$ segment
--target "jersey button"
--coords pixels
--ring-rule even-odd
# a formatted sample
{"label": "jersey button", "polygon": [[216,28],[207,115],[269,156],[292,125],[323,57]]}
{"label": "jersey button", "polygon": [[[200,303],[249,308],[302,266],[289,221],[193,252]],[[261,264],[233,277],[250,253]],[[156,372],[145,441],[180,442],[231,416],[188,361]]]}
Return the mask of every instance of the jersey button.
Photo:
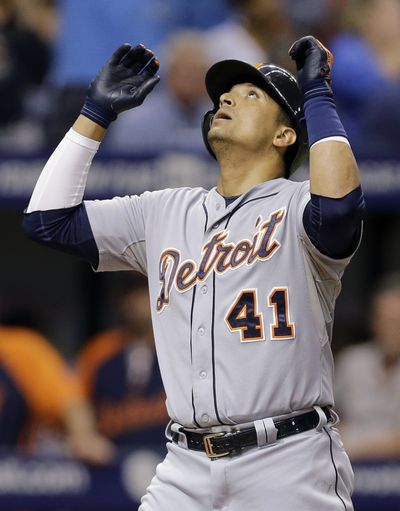
{"label": "jersey button", "polygon": [[205,328],[201,327],[198,329],[198,332],[201,337],[202,336],[205,334]]}
{"label": "jersey button", "polygon": [[202,422],[207,423],[209,422],[210,418],[207,414],[204,414],[201,416]]}
{"label": "jersey button", "polygon": [[216,205],[216,209],[219,210],[221,209],[221,203],[217,203]]}
{"label": "jersey button", "polygon": [[208,289],[207,285],[203,285],[201,288],[201,290],[202,294],[206,294],[208,290]]}
{"label": "jersey button", "polygon": [[201,379],[205,379],[207,375],[207,372],[203,370],[201,371],[200,371],[199,375]]}
{"label": "jersey button", "polygon": [[219,223],[215,223],[212,227],[214,229],[218,229],[220,225]]}

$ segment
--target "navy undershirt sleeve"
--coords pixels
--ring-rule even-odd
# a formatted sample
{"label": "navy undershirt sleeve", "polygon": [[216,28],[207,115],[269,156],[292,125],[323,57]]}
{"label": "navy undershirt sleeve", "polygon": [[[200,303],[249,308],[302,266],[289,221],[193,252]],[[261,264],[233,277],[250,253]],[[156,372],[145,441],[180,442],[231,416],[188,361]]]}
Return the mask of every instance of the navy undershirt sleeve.
{"label": "navy undershirt sleeve", "polygon": [[[304,227],[313,244],[324,254],[334,258],[341,258],[349,256],[356,249],[361,233],[361,223],[365,213],[365,204],[363,195],[360,186],[341,199],[334,199],[312,194],[310,202],[306,206],[303,216]],[[28,213],[24,213],[23,228],[26,235],[33,240],[64,252],[80,257],[89,262],[96,269],[99,263],[99,252],[92,232],[84,203],[74,207]]]}
{"label": "navy undershirt sleeve", "polygon": [[303,219],[303,224],[306,232],[315,247],[322,253],[332,258],[339,259],[350,256],[356,249],[361,237],[362,221],[365,216],[365,200],[360,186],[342,198],[330,198],[314,194],[311,194],[311,199],[304,210]]}
{"label": "navy undershirt sleeve", "polygon": [[68,208],[40,211],[36,211],[29,213],[25,213],[22,226],[24,233],[33,240],[45,245],[79,257],[91,263],[94,268],[97,268],[99,261],[99,254],[84,204],[83,203],[77,206]]}

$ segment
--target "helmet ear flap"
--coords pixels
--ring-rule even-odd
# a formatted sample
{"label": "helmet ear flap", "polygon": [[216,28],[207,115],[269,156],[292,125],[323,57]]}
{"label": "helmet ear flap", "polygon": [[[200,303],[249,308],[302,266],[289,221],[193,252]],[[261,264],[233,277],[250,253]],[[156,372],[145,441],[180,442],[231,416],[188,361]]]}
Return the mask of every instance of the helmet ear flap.
{"label": "helmet ear flap", "polygon": [[202,134],[204,143],[208,151],[211,155],[212,157],[216,159],[215,155],[210,146],[208,140],[208,133],[211,127],[211,126],[216,110],[214,109],[206,112],[203,118],[202,127]]}
{"label": "helmet ear flap", "polygon": [[309,155],[309,151],[308,136],[305,118],[301,118],[299,122],[299,128],[297,132],[296,150],[292,156],[288,170],[287,178],[293,173],[302,165]]}

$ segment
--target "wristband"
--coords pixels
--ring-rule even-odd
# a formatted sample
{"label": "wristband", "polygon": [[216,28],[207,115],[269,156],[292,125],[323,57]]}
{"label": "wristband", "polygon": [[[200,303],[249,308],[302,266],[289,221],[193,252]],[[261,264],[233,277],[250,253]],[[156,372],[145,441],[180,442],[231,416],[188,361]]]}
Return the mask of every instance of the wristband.
{"label": "wristband", "polygon": [[343,137],[348,138],[345,130],[341,122],[337,113],[335,104],[332,96],[324,94],[325,95],[315,95],[305,99],[304,106],[304,112],[306,121],[308,136],[309,148],[316,142],[322,139],[330,137]]}
{"label": "wristband", "polygon": [[96,123],[107,129],[112,121],[113,121],[117,118],[117,114],[110,108],[105,108],[100,106],[89,97],[87,97],[83,106],[80,113]]}
{"label": "wristband", "polygon": [[345,130],[338,116],[330,83],[327,79],[321,77],[301,85],[304,101],[303,109],[306,121],[308,136],[309,148],[318,141],[326,138],[335,137],[343,137],[348,138]]}

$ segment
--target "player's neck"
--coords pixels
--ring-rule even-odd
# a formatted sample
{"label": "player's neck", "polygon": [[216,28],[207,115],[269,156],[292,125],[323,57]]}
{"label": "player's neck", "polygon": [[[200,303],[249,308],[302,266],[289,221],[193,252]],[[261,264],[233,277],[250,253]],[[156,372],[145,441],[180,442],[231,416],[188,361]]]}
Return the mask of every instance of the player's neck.
{"label": "player's neck", "polygon": [[253,187],[260,183],[281,177],[283,173],[278,165],[271,160],[256,159],[258,161],[252,161],[248,159],[241,161],[234,161],[230,159],[223,159],[219,161],[220,169],[217,186],[217,191],[224,196],[237,196],[243,194]]}

